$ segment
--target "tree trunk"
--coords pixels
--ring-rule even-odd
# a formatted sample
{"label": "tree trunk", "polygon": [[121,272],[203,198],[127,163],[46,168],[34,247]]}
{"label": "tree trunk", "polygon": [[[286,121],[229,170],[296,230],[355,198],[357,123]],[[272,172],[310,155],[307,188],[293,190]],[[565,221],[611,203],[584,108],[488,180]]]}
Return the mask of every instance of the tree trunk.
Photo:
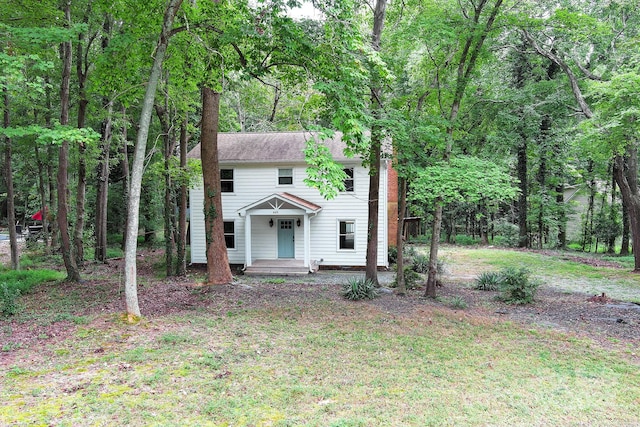
{"label": "tree trunk", "polygon": [[[10,255],[11,269],[16,270],[20,270],[19,254],[16,229],[15,204],[12,169],[12,142],[11,138],[5,137],[5,154],[4,175],[7,194],[7,217],[10,245]],[[3,91],[4,93],[4,103],[3,126],[7,129],[10,125],[9,96],[6,86]]]}
{"label": "tree trunk", "polygon": [[161,68],[168,43],[175,15],[183,0],[170,0],[164,15],[163,24],[158,43],[155,52],[155,57],[143,100],[131,174],[131,182],[128,203],[128,212],[125,245],[125,288],[126,310],[131,322],[141,315],[138,302],[137,287],[137,266],[136,262],[139,219],[140,196],[147,142],[156,91],[161,72]]}
{"label": "tree trunk", "polygon": [[[76,264],[81,267],[84,262],[84,233],[85,215],[86,183],[86,145],[83,141],[78,144],[78,168],[77,175],[78,177],[76,193],[76,221],[74,229],[74,235],[73,239],[74,243]],[[84,111],[78,116],[78,127],[85,127],[81,120],[81,116],[84,123],[84,117],[85,113]],[[86,101],[81,100],[79,108],[83,110],[86,109]]]}
{"label": "tree trunk", "polygon": [[432,229],[432,237],[430,247],[428,275],[425,290],[425,297],[436,298],[437,272],[437,265],[438,259],[437,259],[440,237],[443,207],[441,201],[437,199],[436,204],[436,208],[434,214],[434,221]]}
{"label": "tree trunk", "polygon": [[[371,131],[371,145],[368,163],[369,173],[368,211],[367,234],[367,245],[366,256],[365,279],[371,281],[375,286],[379,286],[377,271],[378,241],[379,197],[381,148],[383,135],[379,123],[373,123]],[[373,21],[373,27],[371,43],[373,50],[379,52],[386,11],[387,0],[377,0],[375,5]],[[379,82],[371,81],[371,104],[374,120],[379,120],[382,111],[381,98],[382,91]]]}
{"label": "tree trunk", "polygon": [[209,285],[228,284],[232,279],[224,236],[224,226],[222,212],[222,206],[220,182],[220,170],[218,160],[217,138],[219,115],[219,100],[220,94],[203,85],[202,90],[202,116],[201,139],[201,157],[204,186],[204,203],[206,247],[208,282]]}
{"label": "tree trunk", "polygon": [[[452,150],[454,131],[454,123],[456,122],[463,97],[485,40],[492,28],[501,7],[503,0],[496,0],[485,23],[481,25],[480,21],[484,8],[488,6],[486,1],[479,2],[474,11],[473,17],[469,17],[472,21],[473,28],[470,30],[470,34],[466,40],[458,63],[455,90],[449,111],[447,135],[448,141],[443,160],[449,162]],[[436,199],[428,274],[425,296],[435,298],[436,294],[438,250],[441,230],[443,210],[442,201]]]}
{"label": "tree trunk", "polygon": [[47,207],[47,197],[45,188],[46,178],[46,168],[45,163],[42,158],[42,154],[39,148],[40,143],[34,142],[35,150],[36,163],[38,167],[38,191],[40,199],[40,204],[42,212],[42,223],[43,227],[42,232],[45,247],[49,246],[49,235],[48,231],[49,227],[48,218],[49,211]]}
{"label": "tree trunk", "polygon": [[183,173],[180,189],[179,206],[178,233],[176,260],[176,276],[182,276],[186,275],[186,254],[187,232],[187,202],[188,186],[186,181],[187,167],[187,141],[188,143],[187,130],[188,120],[186,115],[182,124],[180,134],[180,167]]}
{"label": "tree trunk", "polygon": [[[129,163],[127,126],[125,122],[122,127],[122,139],[123,143],[120,148],[122,177],[123,191],[123,205],[128,206],[129,200],[131,177]],[[125,250],[127,228],[129,213],[125,210],[124,217],[124,221],[122,245],[122,250]],[[126,122],[126,109],[123,105],[122,110],[122,116],[124,121]]]}
{"label": "tree trunk", "polygon": [[[46,179],[48,190],[49,201],[48,206],[52,207],[56,206],[56,200],[54,184],[55,180],[53,170],[53,161],[51,160],[54,156],[54,149],[51,144],[47,144],[45,152],[45,157],[44,166],[46,170]],[[47,226],[43,228],[45,239],[45,245],[49,245],[49,250],[52,250],[57,240],[57,217],[52,214],[51,209],[48,209],[46,220],[42,224]],[[48,129],[52,127],[52,115],[51,86],[49,83],[49,76],[45,77],[46,84],[45,89],[45,100],[46,104],[45,115],[45,125]],[[44,190],[41,190],[42,196],[41,204],[45,210],[47,206]],[[51,230],[48,229],[50,225]]]}
{"label": "tree trunk", "polygon": [[98,164],[97,171],[96,202],[95,213],[95,245],[94,258],[96,261],[105,262],[107,258],[107,235],[108,189],[110,170],[110,149],[112,138],[112,126],[113,102],[106,99],[105,103],[107,115],[102,124],[101,151]]}
{"label": "tree trunk", "polygon": [[[57,182],[58,202],[58,226],[61,238],[61,251],[67,273],[67,280],[74,282],[80,281],[80,275],[72,249],[70,232],[69,228],[68,179],[69,153],[69,141],[64,140],[61,144],[59,151]],[[63,63],[63,67],[60,98],[61,108],[60,125],[67,125],[69,122],[69,94],[72,48],[70,41],[62,43],[61,47]],[[70,21],[70,1],[65,2],[65,19],[68,24]]]}
{"label": "tree trunk", "polygon": [[173,130],[170,125],[169,109],[168,104],[168,94],[166,95],[164,107],[157,104],[155,107],[157,116],[160,122],[163,136],[164,176],[165,191],[164,198],[164,227],[165,255],[166,273],[167,277],[174,275],[174,263],[175,241],[174,237],[175,219],[175,206],[173,194],[173,182],[171,178],[171,158],[175,149],[176,142]]}
{"label": "tree trunk", "polygon": [[[95,237],[94,258],[96,261],[105,262],[107,258],[107,240],[108,230],[107,226],[108,208],[108,201],[110,170],[110,153],[112,138],[113,116],[113,101],[107,98],[103,98],[103,107],[107,112],[107,117],[102,121],[100,152],[97,169],[96,190],[95,223]],[[108,47],[111,30],[111,20],[109,16],[106,16],[103,25],[103,34],[101,44],[103,53]]]}
{"label": "tree trunk", "polygon": [[519,181],[520,193],[517,206],[518,206],[518,215],[519,237],[518,247],[523,248],[527,248],[529,245],[529,239],[527,217],[528,219],[528,178],[527,155],[527,147],[526,136],[522,135],[522,140],[517,149],[517,172]]}
{"label": "tree trunk", "polygon": [[628,256],[630,253],[630,225],[629,212],[626,205],[624,198],[622,198],[622,233],[620,255],[623,256]]}
{"label": "tree trunk", "polygon": [[406,207],[407,185],[406,179],[398,175],[398,188],[399,192],[398,213],[398,221],[396,238],[397,244],[397,272],[396,276],[397,288],[397,295],[403,295],[406,293],[406,284],[404,274],[404,258],[403,254],[404,240],[404,223]]}
{"label": "tree trunk", "polygon": [[567,233],[567,221],[566,206],[564,198],[564,184],[561,183],[556,186],[556,202],[558,206],[558,248],[564,250],[568,247],[566,245]]}
{"label": "tree trunk", "polygon": [[622,199],[624,200],[628,210],[634,259],[634,272],[640,272],[640,189],[638,185],[638,148],[635,144],[628,147],[626,156],[618,155],[615,158],[615,162],[614,173],[617,185],[620,189]]}
{"label": "tree trunk", "polygon": [[379,286],[377,274],[378,234],[379,204],[380,163],[381,149],[380,132],[372,130],[370,159],[369,162],[369,181],[368,204],[367,239],[366,264],[365,271],[365,279],[370,281],[377,287]]}

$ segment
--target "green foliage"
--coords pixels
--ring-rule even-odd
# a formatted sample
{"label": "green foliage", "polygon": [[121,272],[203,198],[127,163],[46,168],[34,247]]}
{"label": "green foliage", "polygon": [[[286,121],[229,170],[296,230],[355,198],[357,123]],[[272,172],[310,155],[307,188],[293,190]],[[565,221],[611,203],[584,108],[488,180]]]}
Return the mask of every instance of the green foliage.
{"label": "green foliage", "polygon": [[437,297],[436,299],[440,302],[454,309],[460,309],[462,310],[468,308],[468,304],[465,299],[460,296],[454,296],[449,298],[445,297]]}
{"label": "green foliage", "polygon": [[474,289],[478,290],[487,291],[495,291],[499,290],[500,285],[501,281],[501,276],[499,272],[492,271],[488,271],[480,274],[475,280]]}
{"label": "green foliage", "polygon": [[495,235],[493,241],[494,244],[499,246],[514,247],[518,246],[519,242],[519,229],[517,225],[510,223],[506,221],[498,221],[494,226],[494,231]]}
{"label": "green foliage", "polygon": [[504,169],[495,163],[468,156],[461,156],[452,159],[448,162],[442,162],[425,168],[420,172],[416,181],[412,182],[412,191],[411,196],[412,200],[419,201],[423,203],[434,203],[437,199],[445,203],[462,202],[470,203],[489,202],[512,200],[517,196],[518,192],[513,179]]}
{"label": "green foliage", "polygon": [[471,236],[464,234],[460,234],[455,236],[455,244],[465,246],[472,246],[480,244],[480,240]]}
{"label": "green foliage", "polygon": [[535,293],[541,282],[530,278],[530,271],[525,268],[508,267],[500,271],[500,288],[501,294],[500,299],[510,304],[528,304],[533,302]]}
{"label": "green foliage", "polygon": [[70,126],[58,125],[51,129],[36,125],[32,125],[21,127],[10,127],[8,128],[0,127],[0,134],[10,138],[24,137],[33,135],[37,136],[37,141],[41,143],[50,143],[55,145],[59,145],[64,141],[68,141],[74,143],[92,143],[97,142],[100,138],[100,134],[89,128],[79,128]]}
{"label": "green foliage", "polygon": [[[409,290],[419,289],[420,288],[423,277],[410,266],[404,266],[404,274],[405,288]],[[397,273],[396,276],[391,284],[392,287],[397,287]]]}
{"label": "green foliage", "polygon": [[328,147],[321,142],[334,137],[333,133],[319,132],[316,137],[311,137],[307,140],[307,144],[304,152],[307,163],[306,176],[304,179],[305,184],[313,188],[317,188],[322,196],[328,200],[335,198],[340,191],[344,191],[344,181],[347,177],[343,169],[342,165],[334,161]]}
{"label": "green foliage", "polygon": [[4,316],[12,316],[18,313],[20,307],[18,303],[18,299],[20,295],[20,290],[15,287],[10,287],[7,283],[1,282],[0,285],[0,313]]}
{"label": "green foliage", "polygon": [[19,290],[23,295],[31,291],[32,288],[37,285],[42,283],[61,280],[65,277],[64,273],[53,270],[41,269],[36,270],[14,270],[0,271],[0,283],[6,283],[9,288]]}
{"label": "green foliage", "polygon": [[536,290],[541,284],[540,280],[530,278],[530,271],[526,268],[507,267],[497,272],[494,271],[484,272],[475,280],[474,289],[485,291],[494,291],[499,290],[501,293],[499,298],[503,301],[512,304],[528,304],[533,302]]}
{"label": "green foliage", "polygon": [[371,280],[361,277],[351,277],[343,284],[341,293],[344,298],[351,300],[373,299],[378,296],[378,292],[374,284]]}
{"label": "green foliage", "polygon": [[[418,273],[427,273],[429,269],[429,255],[419,254],[412,257],[411,268],[412,270]],[[440,260],[438,260],[438,267],[440,267]]]}
{"label": "green foliage", "polygon": [[388,261],[390,265],[393,265],[397,263],[398,255],[398,248],[395,246],[391,245],[388,249]]}

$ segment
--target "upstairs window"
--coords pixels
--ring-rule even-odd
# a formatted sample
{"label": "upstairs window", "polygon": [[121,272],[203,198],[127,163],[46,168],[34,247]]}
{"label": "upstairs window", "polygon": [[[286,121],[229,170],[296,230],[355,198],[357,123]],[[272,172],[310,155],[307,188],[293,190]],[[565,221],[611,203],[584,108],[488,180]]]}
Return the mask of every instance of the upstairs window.
{"label": "upstairs window", "polygon": [[355,249],[355,220],[348,220],[346,221],[339,221],[339,249],[344,250],[351,250]]}
{"label": "upstairs window", "polygon": [[347,177],[345,178],[344,182],[345,192],[354,192],[354,168],[345,168],[343,170]]}
{"label": "upstairs window", "polygon": [[228,249],[235,249],[235,223],[232,221],[224,221],[224,235],[226,247]]}
{"label": "upstairs window", "polygon": [[281,168],[283,169],[278,169],[278,185],[292,185],[293,183],[293,169],[289,168]]}
{"label": "upstairs window", "polygon": [[221,169],[220,172],[221,188],[221,192],[226,193],[234,193],[234,169]]}

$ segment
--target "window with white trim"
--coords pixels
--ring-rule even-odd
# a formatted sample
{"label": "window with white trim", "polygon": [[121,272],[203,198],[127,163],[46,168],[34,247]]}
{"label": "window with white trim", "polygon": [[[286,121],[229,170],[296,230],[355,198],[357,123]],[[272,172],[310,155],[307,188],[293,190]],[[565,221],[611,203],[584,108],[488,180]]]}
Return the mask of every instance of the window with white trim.
{"label": "window with white trim", "polygon": [[234,169],[221,169],[220,172],[221,188],[221,192],[226,193],[234,193]]}
{"label": "window with white trim", "polygon": [[346,177],[344,181],[345,192],[354,192],[354,168],[352,167],[350,168],[344,168],[343,170],[346,175]]}
{"label": "window with white trim", "polygon": [[224,235],[226,247],[228,249],[235,249],[235,221],[224,221]]}
{"label": "window with white trim", "polygon": [[293,169],[291,168],[281,168],[279,169],[278,170],[278,185],[292,185],[293,183]]}
{"label": "window with white trim", "polygon": [[339,250],[351,250],[355,249],[355,220],[345,220],[343,221],[339,221]]}

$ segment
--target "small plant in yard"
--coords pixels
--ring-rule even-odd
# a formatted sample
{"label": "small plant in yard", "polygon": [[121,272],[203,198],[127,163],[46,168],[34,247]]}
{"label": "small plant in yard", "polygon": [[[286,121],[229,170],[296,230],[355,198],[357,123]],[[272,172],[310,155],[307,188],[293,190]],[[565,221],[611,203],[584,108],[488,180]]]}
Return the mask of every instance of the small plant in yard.
{"label": "small plant in yard", "polygon": [[542,282],[530,279],[530,271],[525,268],[520,268],[508,267],[500,271],[500,288],[501,294],[500,299],[511,304],[527,304],[533,302],[535,292]]}
{"label": "small plant in yard", "polygon": [[20,290],[17,288],[11,288],[5,283],[0,283],[0,313],[4,316],[12,316],[18,313],[20,308],[18,301],[20,294]]}
{"label": "small plant in yard", "polygon": [[[422,276],[411,267],[413,266],[405,266],[404,269],[405,289],[412,290],[420,288],[420,283]],[[393,287],[397,287],[397,273],[391,285]]]}
{"label": "small plant in yard", "polygon": [[398,248],[395,246],[389,246],[388,251],[388,261],[390,265],[393,265],[397,263],[398,253]]}
{"label": "small plant in yard", "polygon": [[342,293],[343,297],[349,300],[353,300],[372,299],[378,296],[378,292],[373,282],[370,280],[363,278],[355,277],[351,277],[343,284]]}
{"label": "small plant in yard", "polygon": [[462,310],[468,308],[468,305],[466,301],[462,297],[458,296],[454,296],[449,298],[441,297],[436,298],[438,301],[454,309],[460,309]]}
{"label": "small plant in yard", "polygon": [[474,289],[478,290],[487,291],[495,291],[499,290],[500,285],[501,281],[501,276],[499,272],[494,271],[482,272],[475,281]]}
{"label": "small plant in yard", "polygon": [[[419,255],[414,256],[412,262],[412,268],[415,272],[420,273],[427,273],[429,268],[429,255],[417,254]],[[438,268],[440,263],[438,261]]]}
{"label": "small plant in yard", "polygon": [[282,284],[286,283],[286,279],[282,278],[273,278],[265,280],[265,283],[270,284]]}

